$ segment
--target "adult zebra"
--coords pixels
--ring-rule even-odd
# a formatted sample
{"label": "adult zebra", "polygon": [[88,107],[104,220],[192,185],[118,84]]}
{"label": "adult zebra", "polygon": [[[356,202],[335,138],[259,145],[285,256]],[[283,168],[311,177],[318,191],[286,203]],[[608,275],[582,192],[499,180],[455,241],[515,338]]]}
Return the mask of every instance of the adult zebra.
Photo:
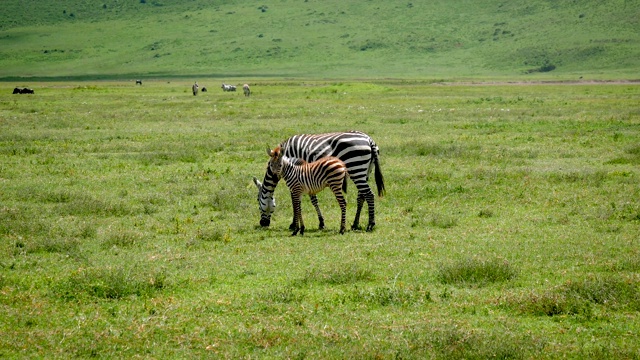
{"label": "adult zebra", "polygon": [[305,228],[301,208],[301,199],[303,194],[315,195],[327,187],[332,190],[341,209],[341,217],[340,234],[344,234],[346,227],[346,202],[343,195],[347,188],[347,168],[345,163],[336,157],[324,157],[310,163],[297,158],[290,158],[283,155],[283,149],[279,146],[272,150],[267,149],[267,153],[270,157],[268,166],[274,174],[284,179],[290,191],[294,213],[293,227],[293,237],[299,232],[303,236]]}
{"label": "adult zebra", "polygon": [[[319,134],[310,134],[294,135],[280,144],[286,157],[298,158],[308,162],[312,162],[323,157],[332,156],[339,158],[346,164],[348,173],[358,190],[356,215],[351,229],[359,228],[359,220],[364,201],[368,204],[369,221],[366,230],[371,232],[375,225],[375,214],[374,195],[367,181],[372,168],[375,168],[375,180],[379,197],[385,193],[384,181],[379,162],[379,148],[370,136],[358,131]],[[254,182],[258,188],[258,198],[261,214],[260,225],[265,227],[269,226],[271,216],[275,210],[275,203],[274,192],[279,179],[268,166],[262,184],[254,177]],[[310,195],[310,199],[316,210],[318,217],[320,229],[324,228],[324,221],[315,195]]]}

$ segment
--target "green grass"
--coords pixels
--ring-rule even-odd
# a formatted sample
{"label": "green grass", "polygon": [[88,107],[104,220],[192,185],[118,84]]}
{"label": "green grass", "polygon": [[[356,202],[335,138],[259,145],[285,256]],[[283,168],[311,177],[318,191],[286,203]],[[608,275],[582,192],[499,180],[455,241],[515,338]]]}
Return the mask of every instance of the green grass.
{"label": "green grass", "polygon": [[[198,82],[212,90],[194,97],[189,90],[192,79],[149,80],[139,87],[128,81],[35,82],[35,95],[10,95],[14,83],[0,83],[0,348],[0,357],[289,358],[615,358],[640,357],[639,172],[640,115],[637,105],[640,88],[633,84],[448,85],[429,81],[335,81],[252,80],[253,97],[219,91],[217,78],[202,78]],[[307,229],[304,236],[290,237],[291,205],[285,184],[276,189],[278,207],[269,229],[261,229],[252,176],[263,177],[266,165],[265,145],[274,146],[292,134],[348,130],[367,131],[380,147],[387,196],[376,200],[377,224],[374,232],[352,231],[338,235],[340,211],[330,191],[319,194],[327,229],[318,231],[315,213],[308,199],[302,203]],[[347,194],[349,220],[355,215],[356,193]]]}
{"label": "green grass", "polygon": [[3,2],[3,15],[0,21],[0,77],[6,79],[116,79],[190,77],[196,78],[215,77],[228,80],[232,78],[367,78],[512,80],[516,78],[528,80],[587,79],[637,79],[640,63],[640,39],[637,16],[638,0],[562,2],[551,3],[540,0],[517,3],[488,0],[471,2],[459,1],[405,2],[373,0],[364,2],[324,1],[283,1],[271,4],[255,1],[116,1],[92,2],[68,0],[54,2],[8,0]]}

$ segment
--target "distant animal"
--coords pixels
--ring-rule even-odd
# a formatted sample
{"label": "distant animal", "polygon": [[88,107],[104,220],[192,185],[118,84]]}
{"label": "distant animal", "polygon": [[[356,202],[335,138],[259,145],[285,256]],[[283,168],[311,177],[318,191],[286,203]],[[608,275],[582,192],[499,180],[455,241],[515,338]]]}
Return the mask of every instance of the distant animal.
{"label": "distant animal", "polygon": [[135,84],[138,85],[142,85],[142,80],[136,80]]}
{"label": "distant animal", "polygon": [[251,93],[250,88],[248,84],[244,84],[243,87],[243,91],[245,96],[249,97]]}
{"label": "distant animal", "polygon": [[198,85],[196,81],[192,87],[192,91],[194,96],[196,96],[198,92]]}
{"label": "distant animal", "polygon": [[232,85],[230,85],[222,83],[221,89],[222,88],[224,92],[231,92],[231,91],[235,92],[236,90],[236,86]]}
{"label": "distant animal", "polygon": [[[368,206],[369,222],[365,230],[372,231],[375,225],[374,195],[367,181],[371,170],[375,169],[374,173],[378,196],[382,196],[385,191],[384,181],[379,162],[379,148],[370,136],[358,131],[318,134],[306,134],[294,135],[279,145],[286,156],[300,158],[310,162],[329,156],[337,157],[346,163],[350,179],[354,182],[358,190],[356,215],[351,229],[359,229],[360,214],[365,201]],[[253,181],[258,189],[258,200],[260,211],[260,226],[269,227],[271,217],[276,207],[274,192],[280,179],[268,165],[262,183],[254,177]],[[316,195],[310,195],[310,199],[317,213],[320,229],[324,228],[324,219],[318,205],[318,201]],[[293,222],[290,228],[294,227]]]}
{"label": "distant animal", "polygon": [[[21,89],[17,88],[15,88],[13,92],[13,94],[19,93],[22,94],[34,94],[34,90],[33,89],[25,88]],[[18,90],[18,92],[15,91]]]}
{"label": "distant animal", "polygon": [[202,87],[201,92],[207,92],[207,88],[206,87]]}
{"label": "distant animal", "polygon": [[346,201],[342,193],[347,191],[347,165],[337,157],[325,157],[310,163],[300,159],[285,156],[284,152],[279,146],[272,150],[267,149],[267,153],[270,157],[268,165],[273,173],[284,179],[290,191],[294,213],[294,224],[292,236],[295,236],[298,232],[303,236],[305,228],[301,210],[301,200],[303,194],[315,195],[326,187],[330,188],[334,194],[341,209],[341,217],[340,234],[344,234],[346,227]]}

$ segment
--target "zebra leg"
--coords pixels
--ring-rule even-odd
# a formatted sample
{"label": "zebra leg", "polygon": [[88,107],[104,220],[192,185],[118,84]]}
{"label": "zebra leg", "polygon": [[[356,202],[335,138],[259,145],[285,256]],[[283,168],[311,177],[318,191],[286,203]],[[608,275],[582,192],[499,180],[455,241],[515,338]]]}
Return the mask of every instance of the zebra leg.
{"label": "zebra leg", "polygon": [[341,185],[336,185],[338,186],[332,186],[332,190],[340,207],[341,211],[341,215],[340,234],[344,234],[346,230],[346,208],[347,206],[346,201],[341,190]]}
{"label": "zebra leg", "polygon": [[345,199],[341,196],[338,200],[339,205],[341,209],[341,219],[340,234],[344,234],[346,230],[346,203]]}
{"label": "zebra leg", "polygon": [[310,199],[317,213],[318,217],[319,225],[319,229],[321,230],[325,228],[324,218],[323,217],[320,209],[318,203],[317,196],[315,195],[310,195]]}
{"label": "zebra leg", "polygon": [[367,193],[369,194],[365,194],[365,196],[368,206],[369,217],[369,221],[367,226],[366,231],[372,231],[375,225],[375,215],[374,194],[371,192]]}
{"label": "zebra leg", "polygon": [[357,208],[356,213],[352,227],[351,226],[352,230],[358,230],[360,226],[359,227],[359,222],[361,211],[363,207],[364,199],[364,197],[360,192],[357,197]]}
{"label": "zebra leg", "polygon": [[[302,222],[301,209],[301,194],[295,194],[292,190],[291,195],[292,201],[292,205],[294,212],[293,226],[294,225],[292,236],[296,236],[299,230],[302,236],[304,232],[304,226]],[[297,226],[301,223],[301,227]]]}

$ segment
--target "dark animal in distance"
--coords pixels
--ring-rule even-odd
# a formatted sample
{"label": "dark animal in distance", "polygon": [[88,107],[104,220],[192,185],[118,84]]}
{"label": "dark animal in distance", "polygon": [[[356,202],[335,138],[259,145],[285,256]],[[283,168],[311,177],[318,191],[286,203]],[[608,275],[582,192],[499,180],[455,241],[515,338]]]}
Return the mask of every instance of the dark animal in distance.
{"label": "dark animal in distance", "polygon": [[206,87],[202,87],[201,92],[207,92],[207,88]]}
{"label": "dark animal in distance", "polygon": [[142,80],[136,80],[135,84],[138,85],[142,85]]}
{"label": "dark animal in distance", "polygon": [[21,89],[16,87],[13,91],[13,94],[34,94],[34,90],[33,89],[25,88]]}

